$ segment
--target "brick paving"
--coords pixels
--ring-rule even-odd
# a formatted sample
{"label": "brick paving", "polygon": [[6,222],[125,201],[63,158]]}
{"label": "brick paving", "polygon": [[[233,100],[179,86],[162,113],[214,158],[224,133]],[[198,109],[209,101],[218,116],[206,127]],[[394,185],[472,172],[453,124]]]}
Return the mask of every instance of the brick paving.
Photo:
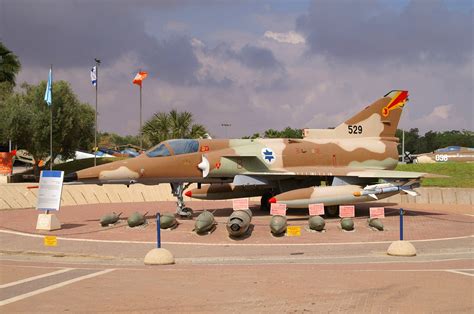
{"label": "brick paving", "polygon": [[[58,247],[48,249],[42,245],[41,232],[34,231],[37,214],[33,209],[0,211],[0,230],[30,233],[34,237],[0,232],[1,251],[0,258],[0,282],[5,283],[68,267],[76,269],[116,269],[111,272],[49,291],[0,307],[2,312],[77,312],[207,312],[254,313],[287,312],[368,313],[392,312],[403,313],[438,312],[469,313],[474,311],[474,246],[472,209],[418,207],[408,210],[405,218],[406,236],[417,248],[418,256],[411,258],[388,257],[385,253],[390,241],[398,239],[397,205],[387,206],[387,216],[384,221],[387,231],[380,232],[373,231],[366,227],[367,206],[358,206],[355,232],[343,232],[337,227],[338,219],[327,220],[327,231],[321,234],[303,231],[301,237],[272,238],[268,226],[269,216],[254,209],[253,233],[243,241],[229,240],[223,224],[230,212],[230,202],[198,202],[190,204],[197,212],[206,209],[213,210],[219,223],[215,232],[207,236],[199,236],[191,232],[194,221],[185,221],[175,230],[162,232],[164,246],[170,249],[177,259],[178,265],[145,267],[142,263],[143,255],[154,246],[155,228],[151,214],[148,228],[128,229],[123,222],[115,228],[101,228],[98,221],[102,215],[113,210],[124,211],[125,218],[134,211],[174,212],[174,204],[170,202],[74,206],[62,208],[58,215],[64,229],[48,233],[59,236]],[[290,225],[305,225],[307,218],[303,211],[289,211]],[[138,241],[138,243],[120,243],[71,241],[66,239],[81,239]],[[37,287],[44,285],[43,281],[35,283]],[[440,239],[462,237],[458,239]]]}

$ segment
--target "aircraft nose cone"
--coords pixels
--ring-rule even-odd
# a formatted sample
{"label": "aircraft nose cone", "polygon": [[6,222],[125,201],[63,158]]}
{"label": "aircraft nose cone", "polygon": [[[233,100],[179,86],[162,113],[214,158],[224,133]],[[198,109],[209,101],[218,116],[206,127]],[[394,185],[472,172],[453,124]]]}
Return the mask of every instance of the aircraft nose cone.
{"label": "aircraft nose cone", "polygon": [[64,182],[74,182],[78,180],[78,177],[76,172],[71,172],[73,173],[70,173],[64,176]]}

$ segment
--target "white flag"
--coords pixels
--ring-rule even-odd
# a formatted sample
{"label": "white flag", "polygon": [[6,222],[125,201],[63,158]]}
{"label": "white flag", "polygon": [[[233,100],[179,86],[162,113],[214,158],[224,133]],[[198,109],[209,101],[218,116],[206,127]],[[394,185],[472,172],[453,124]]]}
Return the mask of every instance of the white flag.
{"label": "white flag", "polygon": [[96,66],[92,67],[90,75],[91,75],[91,82],[93,86],[96,86],[97,85],[96,70]]}

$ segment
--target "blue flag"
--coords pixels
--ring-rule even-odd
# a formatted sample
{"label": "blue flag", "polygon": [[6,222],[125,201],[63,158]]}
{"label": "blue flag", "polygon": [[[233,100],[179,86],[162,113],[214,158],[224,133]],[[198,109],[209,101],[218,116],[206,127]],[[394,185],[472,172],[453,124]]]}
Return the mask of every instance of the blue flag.
{"label": "blue flag", "polygon": [[47,106],[51,106],[52,102],[52,69],[50,68],[47,85],[45,94],[44,99],[44,101],[49,105]]}
{"label": "blue flag", "polygon": [[90,75],[91,77],[91,82],[93,86],[96,86],[97,82],[96,71],[96,66],[92,67]]}

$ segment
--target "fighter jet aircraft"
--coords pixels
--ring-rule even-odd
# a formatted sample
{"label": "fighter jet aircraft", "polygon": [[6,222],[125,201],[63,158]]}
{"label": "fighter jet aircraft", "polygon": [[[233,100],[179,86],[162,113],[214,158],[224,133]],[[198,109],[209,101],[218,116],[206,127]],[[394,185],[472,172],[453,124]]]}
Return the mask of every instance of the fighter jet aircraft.
{"label": "fighter jet aircraft", "polygon": [[333,129],[304,129],[303,139],[176,139],[164,141],[137,158],[118,161],[86,169],[67,175],[64,181],[77,181],[96,184],[152,184],[169,183],[177,200],[177,214],[188,217],[193,212],[184,205],[183,194],[191,183],[197,183],[197,188],[186,191],[185,196],[209,200],[261,196],[261,207],[268,210],[272,202],[284,203],[290,208],[303,208],[315,203],[324,203],[328,210],[334,212],[338,205],[364,202],[381,199],[400,193],[417,194],[413,189],[417,187],[424,173],[394,171],[398,161],[398,139],[395,135],[403,107],[408,100],[408,92],[403,90],[393,90]]}

